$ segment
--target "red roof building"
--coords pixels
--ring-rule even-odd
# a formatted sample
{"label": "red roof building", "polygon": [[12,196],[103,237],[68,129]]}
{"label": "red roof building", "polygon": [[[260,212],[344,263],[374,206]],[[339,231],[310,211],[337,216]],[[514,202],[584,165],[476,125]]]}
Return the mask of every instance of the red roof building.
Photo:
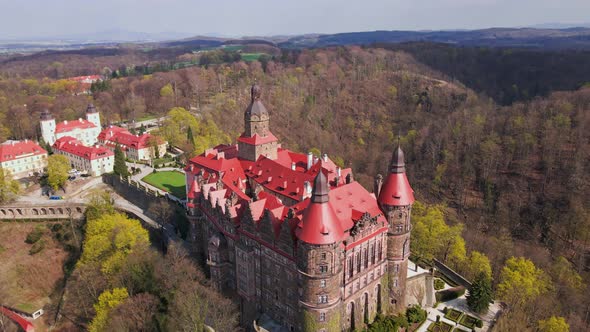
{"label": "red roof building", "polygon": [[16,179],[34,175],[34,173],[39,173],[43,172],[43,168],[47,166],[47,151],[40,147],[36,142],[29,140],[22,141],[8,141],[0,144],[0,167],[11,174]]}
{"label": "red roof building", "polygon": [[[159,151],[159,155],[162,156],[166,153],[167,143],[159,137],[146,133],[140,135],[136,135],[123,128],[115,126],[110,126],[98,134],[98,141],[112,150],[114,150],[117,145],[126,153],[127,158],[135,160],[150,160],[158,154],[155,151],[156,147]],[[152,139],[156,141],[155,148],[151,141]]]}
{"label": "red roof building", "polygon": [[[410,209],[415,197],[406,177],[401,149],[396,150],[385,184],[380,183],[377,192],[371,193],[353,179],[352,170],[339,167],[325,154],[321,156],[297,153],[281,147],[269,127],[269,113],[261,102],[259,86],[253,85],[251,102],[244,113],[245,131],[237,140],[238,144],[217,146],[190,160],[186,169],[187,205],[196,236],[197,249],[207,260],[213,284],[220,290],[236,293],[250,304],[241,309],[246,322],[252,322],[261,311],[287,329],[303,331],[303,317],[313,317],[319,330],[334,316],[343,317],[339,325],[344,329],[355,328],[355,322],[361,322],[363,309],[372,318],[379,306],[385,312],[397,312],[405,308],[405,284],[409,253]],[[379,305],[368,305],[368,298],[373,302],[381,298]],[[390,278],[389,285],[380,284],[384,277]]]}
{"label": "red roof building", "polygon": [[73,137],[66,136],[58,139],[53,145],[53,149],[56,154],[61,154],[67,157],[70,161],[72,168],[85,172],[93,176],[99,176],[105,173],[109,173],[113,171],[114,163],[114,153],[110,150],[101,146],[86,146]]}

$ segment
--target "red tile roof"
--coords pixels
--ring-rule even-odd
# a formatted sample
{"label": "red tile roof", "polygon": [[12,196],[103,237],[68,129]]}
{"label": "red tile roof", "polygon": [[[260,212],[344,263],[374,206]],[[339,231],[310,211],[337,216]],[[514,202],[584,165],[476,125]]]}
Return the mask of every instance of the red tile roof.
{"label": "red tile roof", "polygon": [[104,158],[115,155],[112,151],[104,147],[92,147],[84,146],[81,142],[74,138],[69,136],[64,136],[56,141],[53,146],[54,149],[72,154],[88,160],[92,160]]}
{"label": "red tile roof", "polygon": [[385,180],[380,192],[378,200],[380,204],[392,206],[404,206],[412,204],[415,200],[414,196],[414,192],[410,185],[405,173],[390,173]]}
{"label": "red tile roof", "polygon": [[23,141],[8,141],[0,145],[0,162],[4,162],[17,159],[36,155],[40,155],[47,154],[47,151],[40,147],[36,142],[28,140]]}
{"label": "red tile roof", "polygon": [[241,135],[237,140],[240,142],[246,143],[252,145],[258,145],[273,142],[277,142],[278,140],[273,134],[269,132],[267,136],[264,137],[257,134],[253,134],[255,135],[251,137],[244,136],[244,134]]}
{"label": "red tile roof", "polygon": [[77,129],[83,129],[96,128],[95,124],[87,120],[81,119],[77,119],[79,120],[69,121],[64,121],[56,124],[55,134],[56,133],[62,133],[71,131]]}
{"label": "red tile roof", "polygon": [[126,129],[115,126],[110,126],[102,131],[98,136],[98,140],[103,142],[110,141],[110,145],[119,144],[123,146],[128,148],[132,148],[138,150],[148,147],[148,142],[151,136],[148,132],[141,135],[135,135],[131,133]]}

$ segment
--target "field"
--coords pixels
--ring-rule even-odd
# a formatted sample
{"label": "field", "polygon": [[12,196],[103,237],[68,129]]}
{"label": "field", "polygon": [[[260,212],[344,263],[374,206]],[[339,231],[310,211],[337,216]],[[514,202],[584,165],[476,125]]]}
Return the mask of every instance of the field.
{"label": "field", "polygon": [[[50,296],[59,282],[63,277],[63,268],[67,255],[60,245],[51,237],[51,231],[47,229],[44,223],[26,223],[0,222],[0,297],[2,304],[26,311],[35,311],[51,303]],[[44,233],[38,242],[43,241],[44,249],[31,256],[30,251],[33,245],[25,242],[26,237],[36,226]],[[35,326],[43,325],[43,319],[35,321]]]}
{"label": "field", "polygon": [[179,198],[184,199],[186,195],[185,192],[185,178],[184,174],[176,171],[160,171],[162,172],[153,173],[148,175],[142,179],[145,182],[150,184],[175,196]]}
{"label": "field", "polygon": [[247,62],[249,62],[257,60],[263,55],[266,53],[241,53],[241,59]]}

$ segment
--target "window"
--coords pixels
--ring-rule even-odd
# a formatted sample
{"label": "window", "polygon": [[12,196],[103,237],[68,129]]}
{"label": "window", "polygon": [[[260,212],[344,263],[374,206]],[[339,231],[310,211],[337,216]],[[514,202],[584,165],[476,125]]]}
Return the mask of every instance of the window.
{"label": "window", "polygon": [[375,249],[374,245],[371,245],[370,249],[371,253],[371,264],[375,264]]}
{"label": "window", "polygon": [[320,322],[324,322],[326,319],[326,314],[323,312],[322,311],[319,315],[319,320]]}
{"label": "window", "polygon": [[394,279],[393,285],[394,287],[398,287],[398,279],[396,279],[398,278]]}
{"label": "window", "polygon": [[325,288],[326,286],[326,280],[320,280],[320,286],[321,288]]}
{"label": "window", "polygon": [[353,276],[354,271],[353,258],[351,255],[348,259],[348,267],[349,277],[352,278]]}
{"label": "window", "polygon": [[365,269],[368,268],[369,258],[368,260],[369,256],[368,258],[368,251],[366,247],[364,250],[364,265]]}
{"label": "window", "polygon": [[394,267],[394,272],[397,272],[395,273],[399,272],[399,264],[396,264]]}
{"label": "window", "polygon": [[378,260],[381,261],[382,259],[382,245],[380,241],[378,244]]}
{"label": "window", "polygon": [[357,269],[357,273],[360,273],[361,269],[361,260],[360,253],[357,253],[356,256]]}
{"label": "window", "polygon": [[325,254],[327,253],[321,253],[320,258],[321,256],[321,260],[326,260],[327,255]]}
{"label": "window", "polygon": [[320,295],[318,298],[318,303],[323,304],[328,303],[328,296],[326,295]]}
{"label": "window", "polygon": [[401,232],[403,231],[403,226],[402,224],[398,224],[397,226],[396,224],[396,232],[400,233]]}
{"label": "window", "polygon": [[326,265],[320,265],[320,273],[327,273],[328,271],[328,266]]}

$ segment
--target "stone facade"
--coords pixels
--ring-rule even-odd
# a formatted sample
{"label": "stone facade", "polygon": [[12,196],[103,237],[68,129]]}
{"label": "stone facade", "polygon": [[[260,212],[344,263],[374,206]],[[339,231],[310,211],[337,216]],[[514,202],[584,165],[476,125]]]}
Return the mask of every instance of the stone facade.
{"label": "stone facade", "polygon": [[352,179],[352,170],[339,168],[325,155],[319,158],[282,149],[270,131],[268,113],[260,101],[260,89],[256,85],[252,89],[252,101],[245,113],[245,129],[236,146],[220,146],[192,159],[186,169],[187,201],[194,252],[207,267],[213,286],[240,302],[241,326],[265,330],[264,326],[253,324],[261,316],[272,319],[273,332],[279,325],[282,331],[348,331],[358,329],[373,321],[377,313],[392,314],[405,310],[410,233],[410,213],[414,198],[403,168],[403,154],[392,159],[391,172],[372,194]]}

